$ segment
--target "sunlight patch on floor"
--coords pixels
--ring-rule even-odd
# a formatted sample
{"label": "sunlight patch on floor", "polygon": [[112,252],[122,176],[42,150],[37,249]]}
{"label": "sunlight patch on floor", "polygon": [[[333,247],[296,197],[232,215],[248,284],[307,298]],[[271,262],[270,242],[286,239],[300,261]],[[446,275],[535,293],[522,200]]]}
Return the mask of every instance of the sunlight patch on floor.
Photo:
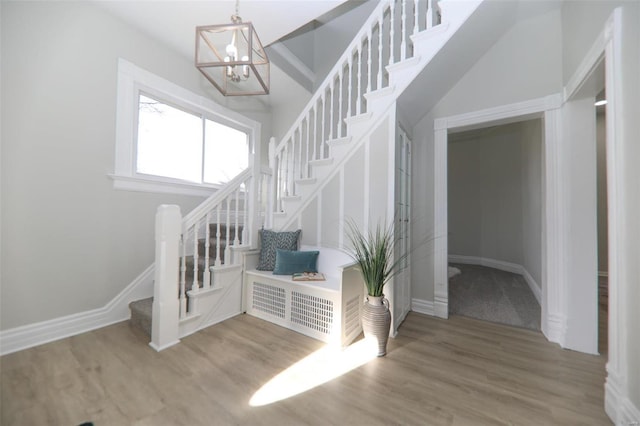
{"label": "sunlight patch on floor", "polygon": [[254,394],[249,402],[249,406],[262,406],[277,402],[310,390],[345,374],[367,363],[377,357],[377,342],[363,339],[342,350],[338,347],[327,345],[294,364],[274,377],[266,383]]}

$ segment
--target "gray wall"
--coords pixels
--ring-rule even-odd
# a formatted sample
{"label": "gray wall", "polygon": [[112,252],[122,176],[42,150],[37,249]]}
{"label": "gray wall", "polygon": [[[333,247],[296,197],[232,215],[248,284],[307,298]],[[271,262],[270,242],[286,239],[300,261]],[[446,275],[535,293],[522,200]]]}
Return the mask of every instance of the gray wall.
{"label": "gray wall", "polygon": [[514,124],[449,135],[448,176],[449,206],[448,210],[449,250],[450,254],[480,257],[521,264],[523,244],[522,235],[521,153],[522,149],[519,134],[519,125]]}
{"label": "gray wall", "polygon": [[607,190],[606,163],[606,115],[600,112],[596,117],[597,164],[597,217],[598,259],[598,271],[604,273],[608,273],[608,231]]}
{"label": "gray wall", "polygon": [[[108,175],[114,168],[117,59],[121,57],[196,93],[213,97],[211,85],[203,80],[190,59],[182,57],[120,21],[91,2],[2,2],[2,117],[2,193],[1,326],[2,330],[102,307],[154,261],[154,217],[157,206],[164,203],[180,205],[183,213],[187,213],[203,199],[197,197],[117,191]],[[269,118],[256,110],[254,117]]]}
{"label": "gray wall", "polygon": [[521,159],[522,167],[522,204],[523,260],[522,265],[540,287],[542,283],[542,224],[543,212],[542,208],[543,170],[543,159],[542,155],[543,139],[543,128],[541,120],[522,122],[522,155]]}
{"label": "gray wall", "polygon": [[540,120],[536,120],[452,134],[449,137],[448,164],[448,198],[449,254],[477,257],[523,265],[539,285],[541,274],[541,191],[542,187],[541,128]]}

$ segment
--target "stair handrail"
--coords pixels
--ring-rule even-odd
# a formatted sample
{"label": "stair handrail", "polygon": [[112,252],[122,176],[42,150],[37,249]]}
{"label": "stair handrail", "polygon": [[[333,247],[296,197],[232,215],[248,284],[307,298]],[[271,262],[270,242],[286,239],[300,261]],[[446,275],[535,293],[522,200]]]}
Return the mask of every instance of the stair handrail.
{"label": "stair handrail", "polygon": [[329,87],[331,82],[339,75],[339,70],[344,67],[345,63],[358,45],[367,36],[370,29],[376,26],[381,13],[395,0],[385,0],[380,2],[362,26],[360,30],[356,35],[324,79],[321,85],[316,89],[315,93],[295,121],[289,130],[284,136],[274,150],[274,154],[281,152],[289,139],[293,137],[295,131],[299,128],[299,124],[304,120],[312,108]]}
{"label": "stair handrail", "polygon": [[248,167],[212,195],[189,213],[183,217],[182,223],[184,230],[194,225],[204,217],[208,212],[212,210],[218,205],[227,199],[231,195],[238,190],[239,187],[252,177],[253,172],[252,167]]}
{"label": "stair handrail", "polygon": [[347,119],[362,115],[375,113],[373,105],[374,100],[369,95],[387,87],[392,83],[388,78],[388,67],[415,56],[414,37],[422,31],[430,29],[441,22],[438,0],[427,0],[425,9],[418,0],[382,0],[376,6],[288,130],[278,143],[270,143],[269,162],[273,172],[272,190],[268,215],[283,212],[285,201],[297,199],[302,185],[315,182],[312,175],[318,161],[328,159],[334,143],[346,142],[349,130]]}

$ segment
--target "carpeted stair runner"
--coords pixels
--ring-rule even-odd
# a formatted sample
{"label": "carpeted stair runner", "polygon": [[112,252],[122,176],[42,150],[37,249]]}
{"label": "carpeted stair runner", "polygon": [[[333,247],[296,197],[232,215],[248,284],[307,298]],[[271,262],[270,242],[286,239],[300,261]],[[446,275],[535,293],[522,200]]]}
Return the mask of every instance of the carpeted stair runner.
{"label": "carpeted stair runner", "polygon": [[129,306],[131,312],[130,323],[129,321],[130,326],[140,329],[148,335],[151,336],[152,319],[152,311],[153,297],[135,301],[130,303]]}
{"label": "carpeted stair runner", "polygon": [[[129,306],[131,312],[130,325],[139,329],[151,337],[152,311],[153,297],[144,299],[135,301],[130,303]],[[198,240],[198,283],[201,288],[203,285],[203,280],[205,265],[205,238]],[[210,224],[209,268],[215,264],[216,254],[216,240],[217,224]],[[194,256],[186,256],[185,258],[186,272],[185,270],[186,292],[191,289],[193,282]],[[225,262],[224,256],[226,245],[227,229],[226,225],[220,224],[220,260],[223,265]],[[229,227],[229,241],[231,245],[236,237],[235,225]],[[243,228],[241,224],[238,228],[238,239],[242,242],[242,232]]]}

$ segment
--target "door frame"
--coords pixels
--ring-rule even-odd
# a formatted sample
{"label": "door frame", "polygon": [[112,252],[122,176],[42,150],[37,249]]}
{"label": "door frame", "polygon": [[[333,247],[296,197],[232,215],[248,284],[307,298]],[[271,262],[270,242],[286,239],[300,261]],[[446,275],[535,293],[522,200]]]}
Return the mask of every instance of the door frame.
{"label": "door frame", "polygon": [[564,88],[563,93],[523,102],[434,120],[434,231],[436,236],[433,260],[434,279],[434,315],[444,318],[448,318],[448,307],[447,180],[447,134],[450,129],[462,130],[466,128],[483,127],[489,123],[499,124],[539,117],[544,117],[544,155],[543,216],[542,331],[548,339],[563,346],[567,329],[567,273],[563,260],[566,244],[565,238],[559,231],[565,229],[566,222],[561,180],[563,169],[559,147],[562,142],[562,123],[561,106],[574,96],[604,58],[605,62],[605,86],[607,94],[606,141],[607,160],[609,288],[608,352],[607,375],[605,386],[605,411],[615,423],[628,413],[628,358],[626,344],[622,337],[627,315],[625,302],[627,290],[619,280],[623,270],[622,257],[628,242],[624,229],[625,187],[622,163],[622,136],[623,126],[621,114],[622,100],[620,82],[622,78],[622,8],[616,8],[608,19],[603,29]]}
{"label": "door frame", "polygon": [[561,337],[564,320],[561,308],[564,302],[562,270],[563,264],[560,257],[564,246],[563,237],[557,230],[563,229],[562,200],[558,179],[561,165],[559,161],[559,145],[562,131],[560,118],[562,102],[562,95],[556,94],[523,102],[437,119],[434,123],[434,150],[433,165],[435,173],[434,233],[437,237],[434,241],[434,315],[443,318],[448,318],[448,219],[448,196],[447,192],[448,158],[448,131],[462,131],[485,127],[541,118],[544,124],[543,160],[544,168],[543,208],[542,275],[541,289],[542,293],[542,315],[549,321],[542,321],[543,332],[553,341],[558,341]]}
{"label": "door frame", "polygon": [[[402,235],[395,237],[397,243],[401,242],[404,246],[398,255],[403,257],[404,266],[402,265],[399,273],[394,278],[394,287],[403,286],[402,292],[403,298],[398,297],[400,293],[394,290],[394,303],[399,304],[394,311],[398,318],[394,325],[396,331],[411,309],[411,282],[410,275],[411,267],[410,260],[411,256],[406,255],[411,251],[411,197],[412,139],[402,125],[398,122],[396,129],[396,206],[395,219]],[[404,184],[404,189],[408,192],[403,195],[402,173],[408,179]],[[406,199],[401,198],[406,195]],[[405,170],[400,170],[404,167]]]}

